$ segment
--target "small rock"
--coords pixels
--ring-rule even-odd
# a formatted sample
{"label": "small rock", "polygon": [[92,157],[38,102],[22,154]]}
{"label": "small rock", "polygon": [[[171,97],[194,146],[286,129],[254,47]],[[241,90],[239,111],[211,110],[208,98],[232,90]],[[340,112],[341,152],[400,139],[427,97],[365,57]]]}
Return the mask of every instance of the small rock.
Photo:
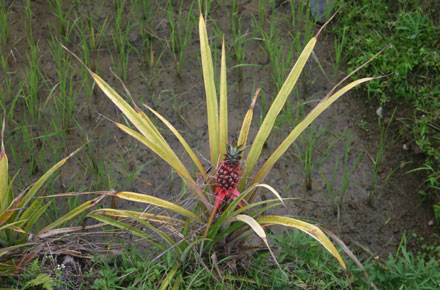
{"label": "small rock", "polygon": [[377,114],[379,118],[383,119],[383,107],[380,106],[376,111],[376,115]]}
{"label": "small rock", "polygon": [[328,19],[333,13],[334,12],[334,8],[335,0],[311,0],[310,10],[312,15],[314,19],[317,23],[321,24],[325,23]]}

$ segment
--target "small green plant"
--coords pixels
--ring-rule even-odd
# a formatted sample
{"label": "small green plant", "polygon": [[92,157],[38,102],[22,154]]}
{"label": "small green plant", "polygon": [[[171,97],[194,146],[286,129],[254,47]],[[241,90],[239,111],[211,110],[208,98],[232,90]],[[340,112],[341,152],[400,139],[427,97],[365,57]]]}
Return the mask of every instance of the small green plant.
{"label": "small green plant", "polygon": [[56,29],[58,36],[64,41],[68,41],[71,37],[77,23],[77,21],[70,21],[69,16],[72,9],[70,4],[68,9],[66,9],[63,6],[62,0],[49,0],[49,7],[53,15],[57,18],[58,22],[58,26]]}
{"label": "small green plant", "polygon": [[[173,55],[176,63],[177,71],[178,76],[181,76],[182,69],[184,61],[187,56],[185,55],[188,45],[191,40],[193,28],[196,22],[196,18],[194,16],[193,11],[194,1],[189,7],[189,9],[184,17],[183,2],[181,2],[177,16],[175,14],[173,10],[174,5],[171,0],[169,0],[167,3],[168,18],[170,26],[170,48]],[[177,18],[175,21],[175,16]]]}
{"label": "small green plant", "polygon": [[[397,107],[393,112],[391,116],[386,125],[384,125],[381,117],[378,118],[378,124],[380,131],[380,138],[379,145],[375,160],[374,159],[373,170],[371,180],[371,189],[368,194],[367,199],[367,203],[371,204],[373,197],[378,185],[378,172],[381,165],[382,165],[384,153],[391,144],[389,128],[394,118]],[[391,171],[390,175],[388,175],[385,179],[386,182],[390,176],[394,171]]]}
{"label": "small green plant", "polygon": [[[58,45],[58,41],[52,37],[52,40],[49,44],[52,56],[56,65],[57,79],[58,82],[53,86],[51,93],[53,99],[54,111],[51,113],[55,116],[58,116],[59,126],[55,126],[54,131],[59,132],[66,132],[71,131],[74,123],[74,118],[73,113],[79,93],[82,87],[75,87],[74,75],[70,73],[71,63],[71,55],[65,55],[63,49]],[[48,97],[46,104],[51,100]]]}
{"label": "small green plant", "polygon": [[[431,196],[433,204],[439,204],[440,198],[438,188],[440,187],[439,176],[440,153],[438,149],[440,145],[439,110],[440,77],[438,73],[440,66],[440,51],[438,47],[438,37],[439,29],[436,13],[432,6],[433,1],[397,1],[394,6],[383,0],[369,1],[364,0],[344,3],[339,19],[340,25],[334,26],[337,38],[344,36],[346,40],[346,46],[345,53],[349,71],[355,68],[377,51],[383,49],[383,53],[377,59],[374,65],[368,65],[366,68],[369,74],[390,74],[386,82],[371,81],[367,84],[364,92],[369,101],[382,106],[387,103],[397,104],[398,108],[396,118],[405,120],[404,125],[406,138],[412,138],[414,143],[424,152],[426,157],[425,164],[421,167],[426,174],[425,185],[419,192],[426,197]],[[408,116],[405,112],[414,112],[412,116]]]}
{"label": "small green plant", "polygon": [[[339,141],[343,136],[343,134],[329,142],[325,142],[328,138],[328,134],[332,125],[331,123],[323,128],[317,128],[313,123],[308,130],[299,137],[299,140],[302,146],[301,147],[297,144],[295,144],[298,158],[302,165],[305,179],[305,185],[307,190],[312,190],[312,177],[315,171],[319,170],[320,167],[331,157],[333,148]],[[318,151],[320,147],[325,147],[324,151],[320,154],[316,160],[314,158],[314,153]]]}
{"label": "small green plant", "polygon": [[154,6],[154,1],[149,0],[143,1],[131,0],[131,4],[135,13],[136,13],[138,23],[138,27],[142,40],[142,47],[140,51],[145,62],[151,71],[154,71],[158,65],[162,56],[163,56],[165,50],[162,50],[155,48],[154,43],[155,40],[159,40],[159,38],[155,35],[153,30],[157,13],[158,8]]}
{"label": "small green plant", "polygon": [[1,2],[0,5],[0,56],[3,56],[3,50],[6,50],[6,46],[9,38],[9,29],[8,25],[7,25],[10,12],[10,7],[3,2]]}
{"label": "small green plant", "polygon": [[388,260],[376,262],[374,269],[370,270],[370,279],[376,283],[380,289],[438,289],[440,286],[440,263],[433,257],[427,257],[425,261],[423,258],[418,258],[412,253],[406,249],[406,237],[403,235],[401,243],[395,255],[389,254]]}
{"label": "small green plant", "polygon": [[346,32],[348,28],[348,26],[345,26],[342,30],[342,35],[339,37],[334,39],[335,55],[335,61],[333,65],[334,71],[334,75],[337,76],[339,72],[340,63],[341,61],[342,53],[345,47],[346,43]]}
{"label": "small green plant", "polygon": [[246,45],[245,47],[246,37],[247,33],[242,33],[242,19],[241,12],[237,3],[237,1],[233,1],[231,11],[231,19],[232,41],[232,47],[233,51],[237,64],[234,68],[237,67],[238,69],[239,78],[242,79],[243,77],[243,66],[245,65]]}
{"label": "small green plant", "polygon": [[124,81],[127,79],[129,58],[132,52],[137,52],[137,48],[133,46],[129,40],[129,36],[130,32],[134,29],[135,25],[131,23],[131,19],[125,16],[124,11],[125,13],[126,0],[121,1],[115,1],[115,18],[114,27],[112,27],[112,38],[113,46],[117,54],[115,60],[112,54],[113,63],[116,63],[117,67],[117,71]]}
{"label": "small green plant", "polygon": [[[327,190],[329,194],[331,203],[335,214],[337,214],[338,220],[339,219],[343,204],[346,191],[352,185],[351,178],[353,174],[357,168],[359,163],[362,156],[362,152],[359,152],[352,163],[349,169],[351,159],[350,156],[352,155],[351,148],[352,143],[353,139],[349,132],[344,133],[346,139],[345,144],[345,152],[343,161],[342,176],[338,170],[339,159],[336,160],[333,172],[331,179],[327,178],[322,172],[321,174],[325,183]],[[338,188],[338,178],[341,178],[340,184],[340,188]]]}
{"label": "small green plant", "polygon": [[[3,140],[5,125],[3,120],[0,156],[0,257],[7,256],[8,252],[21,248],[31,246],[33,242],[27,242],[28,237],[36,227],[38,231],[37,236],[42,237],[47,237],[59,233],[56,228],[64,224],[77,216],[87,209],[93,206],[102,199],[105,195],[86,202],[44,227],[40,228],[39,220],[51,204],[51,202],[47,202],[42,198],[38,198],[39,193],[45,184],[49,179],[70,157],[74,155],[77,151],[60,161],[51,168],[33,184],[16,196],[14,194],[13,183],[18,174],[10,179],[8,168],[8,159],[5,150]],[[10,275],[14,273],[17,269],[11,261],[3,261],[0,264],[0,276]],[[22,262],[28,261],[30,256],[23,256]]]}
{"label": "small green plant", "polygon": [[28,41],[29,47],[29,53],[27,50],[26,54],[28,65],[25,70],[25,80],[26,80],[23,84],[23,98],[28,111],[30,116],[30,121],[34,122],[38,122],[41,117],[41,113],[40,106],[38,102],[38,94],[40,89],[42,88],[45,81],[41,70],[40,60],[41,56],[38,43],[31,40]]}
{"label": "small green plant", "polygon": [[295,47],[290,45],[290,42],[287,46],[284,40],[276,29],[277,25],[280,25],[280,20],[276,12],[274,1],[272,7],[272,12],[270,16],[270,25],[268,33],[265,31],[264,26],[260,26],[257,20],[252,21],[254,28],[259,34],[259,39],[261,39],[264,45],[262,47],[263,51],[267,54],[270,62],[272,80],[275,87],[275,91],[279,91],[284,82],[289,71],[294,61],[294,51]]}
{"label": "small green plant", "polygon": [[[270,107],[250,148],[245,163],[240,162],[246,144],[253,115],[253,104],[249,109],[244,119],[237,143],[237,147],[229,146],[228,135],[227,88],[226,75],[226,56],[224,42],[222,47],[219,91],[220,97],[218,102],[214,76],[214,68],[204,18],[200,15],[199,28],[201,57],[206,96],[210,157],[210,161],[215,170],[210,176],[202,163],[180,133],[160,114],[145,104],[144,106],[166,125],[179,141],[193,162],[203,179],[197,182],[147,115],[135,105],[131,106],[99,76],[90,70],[89,73],[104,93],[123,113],[138,131],[119,123],[115,123],[119,128],[142,143],[170,165],[182,179],[189,193],[197,203],[188,208],[151,195],[124,191],[111,194],[116,198],[148,204],[176,213],[177,217],[171,218],[161,213],[132,211],[107,208],[94,211],[87,215],[110,225],[124,229],[144,239],[165,253],[170,257],[171,268],[162,282],[160,289],[164,289],[174,281],[174,288],[178,287],[183,278],[185,266],[196,256],[204,258],[214,251],[222,256],[231,251],[239,251],[238,245],[243,244],[253,232],[261,238],[275,262],[279,265],[270,247],[264,228],[270,225],[283,225],[288,227],[297,228],[313,237],[338,260],[342,268],[346,269],[345,263],[331,242],[319,227],[290,217],[267,215],[261,215],[264,211],[275,206],[285,205],[284,201],[275,189],[262,182],[273,166],[306,128],[327,108],[341,96],[354,87],[375,78],[365,78],[352,82],[335,92],[335,88],[297,125],[254,175],[253,170],[279,113],[284,105],[316,43],[320,30],[307,44]],[[267,189],[276,196],[273,200],[254,201],[258,189]],[[142,231],[120,219],[115,219],[111,217],[127,218],[137,222],[150,231]],[[159,224],[173,228],[172,232],[166,232]],[[129,91],[124,87],[129,97]]]}

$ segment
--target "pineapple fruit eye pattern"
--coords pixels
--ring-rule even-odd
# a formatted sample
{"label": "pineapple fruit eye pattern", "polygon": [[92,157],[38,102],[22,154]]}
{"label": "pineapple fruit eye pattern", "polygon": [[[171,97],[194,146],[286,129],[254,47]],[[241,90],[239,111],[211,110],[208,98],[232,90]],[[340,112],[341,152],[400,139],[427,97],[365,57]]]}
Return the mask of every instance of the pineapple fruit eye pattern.
{"label": "pineapple fruit eye pattern", "polygon": [[240,179],[242,173],[240,169],[241,154],[243,150],[239,147],[228,145],[227,153],[225,155],[225,160],[221,161],[218,167],[217,172],[215,177],[217,186],[225,190],[229,190],[236,187]]}
{"label": "pineapple fruit eye pattern", "polygon": [[[227,152],[223,161],[221,161],[218,167],[215,177],[214,177],[217,187],[215,191],[216,199],[214,207],[217,209],[225,197],[234,200],[240,195],[239,191],[235,188],[238,186],[242,173],[240,169],[241,154],[243,151],[242,146],[236,146],[227,144]],[[242,204],[240,202],[240,207]]]}

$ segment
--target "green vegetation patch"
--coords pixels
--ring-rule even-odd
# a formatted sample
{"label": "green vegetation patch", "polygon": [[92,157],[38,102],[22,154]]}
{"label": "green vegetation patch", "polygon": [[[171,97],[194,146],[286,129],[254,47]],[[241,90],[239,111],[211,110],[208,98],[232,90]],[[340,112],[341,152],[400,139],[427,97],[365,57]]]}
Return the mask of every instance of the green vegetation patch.
{"label": "green vegetation patch", "polygon": [[346,56],[349,71],[353,70],[381,50],[384,50],[376,59],[365,68],[368,75],[388,75],[386,81],[376,80],[368,83],[362,88],[368,96],[369,100],[377,102],[382,106],[393,104],[398,104],[399,108],[396,114],[403,122],[407,132],[411,132],[410,138],[422,151],[426,157],[425,164],[416,170],[426,171],[426,187],[419,192],[434,201],[434,208],[437,218],[440,218],[440,113],[440,63],[438,10],[440,5],[435,1],[395,1],[377,0],[375,1],[351,1],[344,4],[341,8],[334,30],[339,39],[344,39],[346,44]]}

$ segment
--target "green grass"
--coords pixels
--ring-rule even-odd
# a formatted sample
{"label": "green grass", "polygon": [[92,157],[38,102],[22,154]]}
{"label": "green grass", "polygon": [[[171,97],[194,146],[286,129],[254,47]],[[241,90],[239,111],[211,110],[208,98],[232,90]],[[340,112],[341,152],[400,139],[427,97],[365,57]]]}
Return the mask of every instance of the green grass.
{"label": "green grass", "polygon": [[[279,256],[279,261],[284,271],[288,274],[290,282],[285,279],[278,268],[273,265],[265,251],[260,251],[250,257],[238,259],[234,257],[228,257],[218,262],[218,266],[222,273],[222,278],[215,280],[212,275],[216,273],[216,269],[210,267],[206,268],[202,265],[193,265],[183,276],[181,287],[195,289],[292,289],[304,287],[314,289],[348,289],[349,285],[343,272],[331,256],[322,249],[315,240],[297,231],[292,232],[286,231],[272,237],[274,248],[284,249]],[[47,255],[33,261],[25,272],[20,275],[21,279],[8,279],[0,281],[0,286],[6,286],[20,288],[40,281],[40,285],[47,283],[54,285],[63,285],[69,289],[78,283],[77,289],[156,289],[166,273],[172,266],[166,256],[157,260],[145,259],[146,255],[154,257],[158,255],[144,249],[126,244],[122,253],[109,258],[97,255],[85,266],[86,271],[80,278],[67,274],[62,282],[63,266],[58,264],[53,256]],[[378,289],[437,289],[440,285],[440,264],[432,257],[417,257],[407,250],[404,237],[399,250],[395,253],[383,258],[371,258],[361,261],[369,278],[365,277],[364,271],[346,257],[351,286],[355,289],[371,289],[370,283],[373,282]],[[41,279],[49,273],[52,279]],[[233,273],[234,267],[239,272]],[[230,267],[234,262],[236,266]]]}
{"label": "green grass", "polygon": [[131,23],[131,19],[126,16],[126,11],[127,1],[125,0],[123,1],[114,1],[114,7],[115,11],[114,24],[112,27],[112,37],[113,47],[116,54],[112,54],[113,62],[115,64],[116,68],[115,72],[125,81],[127,80],[129,63],[130,56],[133,51],[136,52],[137,49],[131,43],[129,39],[129,35],[135,27],[135,25]]}
{"label": "green grass", "polygon": [[322,165],[327,162],[333,153],[333,148],[344,135],[342,134],[336,138],[332,138],[330,130],[333,124],[329,123],[326,127],[320,128],[312,124],[310,128],[300,136],[297,144],[295,144],[296,150],[296,154],[302,166],[302,171],[304,174],[306,191],[312,190],[312,177],[315,172],[319,170]]}
{"label": "green grass", "polygon": [[192,2],[187,11],[184,10],[183,2],[181,2],[176,13],[174,9],[175,4],[170,0],[166,4],[169,24],[170,26],[170,50],[176,64],[177,75],[181,78],[182,68],[183,68],[185,59],[189,56],[186,54],[187,48],[190,43],[192,39],[192,34],[197,26],[197,19],[195,16],[195,11],[194,6],[195,2]]}
{"label": "green grass", "polygon": [[[368,84],[363,90],[370,101],[387,109],[397,105],[396,120],[402,120],[405,124],[403,128],[405,138],[410,138],[412,143],[419,147],[425,156],[425,163],[417,168],[426,173],[425,185],[420,189],[420,193],[433,203],[434,209],[439,207],[440,201],[439,189],[440,185],[440,153],[438,149],[440,145],[440,116],[438,112],[440,108],[440,78],[438,72],[440,68],[440,52],[438,48],[438,36],[440,29],[437,12],[438,6],[435,1],[398,1],[392,5],[387,1],[381,0],[373,1],[357,1],[344,3],[334,28],[337,39],[345,39],[344,53],[349,71],[377,52],[384,49],[383,53],[372,63],[365,68],[372,75],[388,75],[385,82],[381,81],[374,81]],[[408,110],[400,110],[401,107]]]}
{"label": "green grass", "polygon": [[336,159],[333,171],[331,178],[328,177],[321,173],[327,190],[328,191],[332,207],[334,212],[338,218],[338,222],[343,207],[345,194],[349,187],[353,185],[351,179],[354,173],[358,170],[358,166],[363,153],[364,152],[360,152],[353,154],[351,146],[353,142],[353,138],[347,130],[343,135],[345,138],[345,151],[342,163],[342,168],[339,167],[339,159]]}
{"label": "green grass", "polygon": [[[388,124],[383,124],[384,122],[381,117],[378,117],[378,125],[380,132],[380,138],[376,155],[373,162],[373,170],[371,180],[371,186],[370,184],[371,189],[368,194],[367,199],[367,203],[371,204],[374,196],[382,185],[378,179],[379,175],[379,170],[382,165],[384,161],[384,155],[389,147],[393,144],[393,140],[391,136],[390,127],[394,119],[394,117],[397,107],[393,112],[389,120],[387,120]],[[382,179],[385,184],[391,176],[397,169],[393,169],[385,178]]]}

